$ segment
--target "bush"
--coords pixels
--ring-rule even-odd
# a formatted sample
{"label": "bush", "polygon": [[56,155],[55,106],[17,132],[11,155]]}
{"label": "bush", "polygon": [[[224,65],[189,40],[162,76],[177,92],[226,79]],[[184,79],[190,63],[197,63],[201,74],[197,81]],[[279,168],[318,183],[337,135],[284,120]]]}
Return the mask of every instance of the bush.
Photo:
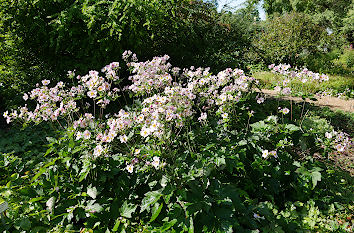
{"label": "bush", "polygon": [[[220,70],[229,67],[247,67],[244,55],[250,45],[248,27],[251,21],[247,20],[240,21],[244,14],[236,16],[229,12],[218,13],[214,5],[205,3],[201,1],[173,0],[156,1],[134,0],[117,2],[112,0],[106,1],[49,1],[43,0],[19,1],[2,0],[1,5],[1,14],[2,34],[7,36],[6,43],[12,43],[10,47],[4,47],[4,53],[11,53],[12,63],[4,67],[0,81],[6,85],[3,90],[7,93],[5,100],[13,100],[16,93],[22,94],[30,86],[43,79],[62,79],[68,70],[76,69],[77,72],[85,73],[92,69],[98,69],[113,60],[119,61],[123,51],[127,49],[135,51],[140,58],[149,59],[156,55],[170,54],[173,58],[172,63],[176,66],[182,67],[199,66],[209,66],[213,70]],[[8,56],[2,56],[1,61],[8,62]],[[42,74],[38,72],[32,72],[33,68],[36,71],[41,70]],[[17,88],[10,88],[13,82]],[[6,103],[12,105],[15,103]]]}
{"label": "bush", "polygon": [[171,5],[172,1],[165,1],[165,4],[159,4],[155,1],[137,1],[127,1],[119,3],[114,1],[31,1],[2,1],[2,9],[4,25],[7,31],[12,31],[23,40],[22,46],[27,50],[31,50],[39,58],[47,62],[61,74],[67,69],[77,68],[81,71],[87,72],[88,67],[99,67],[108,60],[117,58],[117,54],[121,54],[124,47],[131,47],[140,52],[145,47],[151,48],[153,46],[143,46],[144,42],[151,45],[152,37],[160,37],[159,30],[168,27],[178,27],[177,22],[171,22],[169,14],[173,15],[177,5]]}
{"label": "bush", "polygon": [[39,59],[30,51],[25,50],[19,45],[21,40],[10,33],[7,33],[0,36],[1,40],[0,45],[0,111],[4,111],[5,107],[14,107],[19,105],[23,101],[22,97],[24,92],[29,91],[29,88],[41,80],[51,76],[55,80],[57,76],[53,73],[50,67]]}
{"label": "bush", "polygon": [[263,30],[254,40],[254,44],[258,51],[259,56],[268,64],[274,63],[276,64],[283,63],[290,64],[293,66],[306,66],[311,69],[311,62],[331,49],[331,44],[329,44],[329,37],[325,29],[315,24],[310,17],[305,14],[295,12],[279,16],[275,16],[267,21]]}
{"label": "bush", "polygon": [[3,26],[6,32],[12,32],[21,39],[23,48],[30,51],[41,60],[48,64],[59,74],[63,74],[67,70],[77,69],[78,72],[87,72],[93,68],[97,69],[113,60],[119,60],[123,51],[127,49],[135,51],[139,57],[146,59],[156,55],[168,54],[172,56],[174,65],[182,67],[205,65],[218,69],[220,65],[226,66],[230,63],[226,61],[216,65],[212,56],[228,55],[236,51],[241,54],[244,49],[247,29],[244,25],[233,22],[217,12],[214,5],[205,3],[201,1],[172,0],[156,1],[130,0],[119,3],[113,0],[107,1],[9,1],[5,0],[1,2]]}
{"label": "bush", "polygon": [[354,50],[352,49],[345,49],[343,54],[339,57],[338,62],[338,63],[344,65],[346,69],[347,68],[353,71],[354,71]]}

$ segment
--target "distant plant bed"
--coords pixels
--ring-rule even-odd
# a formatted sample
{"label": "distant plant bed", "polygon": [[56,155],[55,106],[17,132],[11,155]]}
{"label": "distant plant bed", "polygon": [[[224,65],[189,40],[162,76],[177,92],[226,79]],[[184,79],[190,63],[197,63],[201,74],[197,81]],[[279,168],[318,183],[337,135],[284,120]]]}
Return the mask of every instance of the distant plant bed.
{"label": "distant plant bed", "polygon": [[[3,113],[8,123],[20,122],[25,126],[37,125],[54,128],[46,142],[34,154],[29,147],[24,151],[12,145],[5,139],[1,139],[0,156],[0,198],[8,203],[8,208],[4,213],[0,228],[2,232],[220,232],[298,232],[302,231],[335,232],[351,232],[353,228],[353,179],[348,173],[335,169],[330,162],[330,155],[347,156],[353,148],[352,140],[348,134],[332,126],[326,119],[304,113],[304,107],[290,107],[289,103],[267,100],[256,90],[258,83],[256,79],[249,77],[240,69],[226,69],[214,75],[206,68],[180,69],[171,65],[167,55],[143,62],[138,62],[136,55],[127,50],[122,56],[131,73],[129,77],[121,76],[123,66],[115,61],[99,71],[92,71],[82,76],[69,72],[67,82],[52,83],[45,79],[31,91],[22,95],[26,105]],[[22,138],[18,136],[13,138],[12,143],[17,144]],[[284,84],[281,88],[282,93],[290,91]]]}
{"label": "distant plant bed", "polygon": [[348,98],[354,98],[354,79],[350,76],[337,76],[315,73],[305,68],[300,69],[296,68],[293,68],[289,65],[283,64],[275,65],[274,64],[269,66],[270,71],[263,71],[254,73],[253,76],[258,80],[260,80],[262,87],[268,89],[273,89],[279,92],[280,95],[287,95],[303,97],[312,97],[331,96],[345,99]]}

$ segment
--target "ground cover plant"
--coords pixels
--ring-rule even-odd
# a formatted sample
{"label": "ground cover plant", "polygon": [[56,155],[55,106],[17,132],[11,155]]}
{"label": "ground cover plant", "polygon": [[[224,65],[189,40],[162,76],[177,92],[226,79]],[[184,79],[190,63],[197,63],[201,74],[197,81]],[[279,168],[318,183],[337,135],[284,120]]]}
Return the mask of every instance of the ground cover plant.
{"label": "ground cover plant", "polygon": [[[53,83],[49,80],[43,80],[31,91],[22,95],[26,105],[5,112],[4,116],[9,124],[19,122],[26,126],[44,127],[40,132],[45,132],[48,126],[54,128],[49,135],[40,134],[39,140],[46,138],[47,142],[30,148],[15,147],[3,138],[0,164],[1,174],[0,193],[2,200],[10,204],[0,229],[6,232],[161,232],[263,232],[336,231],[343,232],[352,230],[353,179],[345,172],[340,173],[327,161],[334,151],[342,156],[350,152],[353,144],[348,134],[332,126],[327,119],[304,114],[303,106],[291,106],[285,102],[266,100],[262,93],[257,92],[258,82],[255,78],[249,77],[240,69],[227,69],[213,75],[208,68],[179,69],[170,65],[167,55],[143,62],[138,62],[136,55],[127,50],[123,55],[126,65],[114,62],[104,67],[101,72],[92,71],[82,76],[69,71],[67,82]],[[124,67],[128,67],[131,73],[129,77],[124,77]],[[32,137],[26,136],[15,139],[19,141]]]}

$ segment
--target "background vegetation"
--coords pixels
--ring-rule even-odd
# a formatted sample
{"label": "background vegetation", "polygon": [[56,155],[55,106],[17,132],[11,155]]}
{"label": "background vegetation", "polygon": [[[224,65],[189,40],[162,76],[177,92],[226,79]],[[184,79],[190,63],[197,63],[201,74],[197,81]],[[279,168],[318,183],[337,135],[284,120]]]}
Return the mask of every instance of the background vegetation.
{"label": "background vegetation", "polygon": [[38,81],[48,77],[52,80],[61,80],[69,69],[84,73],[91,69],[97,69],[112,61],[119,61],[123,51],[128,49],[135,52],[141,59],[149,59],[154,56],[168,54],[173,64],[180,67],[199,66],[210,67],[215,71],[230,67],[238,67],[246,70],[247,66],[258,64],[268,65],[272,63],[288,63],[292,65],[306,66],[312,70],[329,73],[353,74],[353,52],[346,47],[353,43],[352,35],[353,31],[352,16],[353,3],[349,0],[335,1],[264,1],[264,7],[268,15],[267,21],[260,21],[257,5],[258,1],[246,1],[244,7],[236,11],[217,11],[217,2],[213,1],[209,2],[180,0],[149,1],[139,0],[115,1],[111,0],[103,1],[43,1],[12,1],[2,0],[0,17],[1,61],[0,82],[4,85],[1,89],[2,105],[17,105],[21,100],[21,94]]}
{"label": "background vegetation", "polygon": [[[261,21],[258,10],[259,0],[248,0],[237,10],[224,9],[217,11],[218,1],[184,0],[51,0],[0,0],[0,203],[9,203],[10,208],[1,214],[0,230],[4,232],[254,232],[349,232],[353,230],[353,151],[352,144],[354,113],[335,112],[306,103],[291,103],[273,98],[266,99],[259,89],[275,87],[289,76],[269,72],[268,65],[284,63],[300,68],[304,66],[315,72],[329,73],[329,81],[323,83],[298,81],[293,83],[293,94],[303,96],[304,86],[309,98],[321,90],[353,97],[354,75],[353,25],[354,0],[264,0],[263,5],[268,17]],[[26,123],[23,128],[17,123],[7,124],[3,112],[22,106],[25,98],[29,110],[41,105],[43,112],[49,108],[28,92],[35,88],[44,88],[42,81],[50,82],[49,89],[61,82],[68,91],[83,79],[74,79],[79,75],[95,76],[90,70],[98,70],[113,61],[120,62],[115,74],[119,83],[109,82],[109,88],[121,89],[135,82],[133,76],[138,72],[131,67],[139,67],[145,84],[151,78],[172,77],[167,87],[195,85],[196,99],[180,100],[175,111],[181,111],[190,105],[193,115],[181,118],[185,124],[180,129],[175,125],[170,124],[164,139],[144,138],[137,132],[127,133],[128,143],[118,136],[110,145],[109,156],[91,159],[97,141],[93,137],[89,140],[77,139],[74,122],[89,113],[96,117],[94,123],[84,126],[94,135],[97,129],[108,129],[108,119],[120,115],[118,107],[129,113],[142,111],[145,99],[154,95],[168,95],[160,89],[141,93],[125,92],[114,98],[108,92],[77,95],[74,87],[72,99],[80,105],[80,110],[54,120],[41,122],[37,119]],[[219,80],[217,93],[227,90],[225,77],[237,77],[239,84],[247,80],[243,75],[252,75],[261,82],[248,81],[245,89],[241,88],[225,97],[235,101],[228,104],[204,105],[211,81]],[[133,51],[142,62],[153,59],[153,63],[126,63],[121,54],[127,50]],[[163,68],[165,58],[153,58],[166,54],[170,56],[171,67]],[[105,109],[98,105],[98,100],[104,100],[111,97],[111,104]],[[235,70],[223,70],[229,67],[243,69],[245,73]],[[160,163],[156,168],[151,165],[157,157]],[[137,148],[141,149],[141,156],[133,156]],[[218,101],[219,96],[215,94],[209,101]],[[61,108],[59,102],[53,102],[53,108]],[[202,113],[208,113],[207,121],[202,120]],[[130,172],[128,165],[134,165],[134,172]],[[348,145],[342,150],[344,139]],[[77,74],[68,76],[70,70]],[[205,70],[196,67],[211,67]],[[182,70],[172,70],[172,66]]]}

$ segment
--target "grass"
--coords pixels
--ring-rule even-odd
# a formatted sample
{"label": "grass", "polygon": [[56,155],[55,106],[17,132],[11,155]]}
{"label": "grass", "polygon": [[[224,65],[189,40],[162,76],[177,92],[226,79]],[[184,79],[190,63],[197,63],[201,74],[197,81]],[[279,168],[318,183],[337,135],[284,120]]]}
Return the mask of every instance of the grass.
{"label": "grass", "polygon": [[[300,82],[292,82],[292,89],[303,92],[306,88],[306,92],[314,94],[318,92],[332,90],[336,92],[343,92],[349,89],[352,93],[354,89],[354,76],[349,76],[329,75],[329,81],[321,84],[315,83],[308,83],[304,84]],[[255,72],[252,76],[259,80],[260,80],[261,87],[265,89],[271,89],[275,87],[281,76],[268,71],[261,71],[259,72]],[[348,96],[351,97],[353,96]]]}

